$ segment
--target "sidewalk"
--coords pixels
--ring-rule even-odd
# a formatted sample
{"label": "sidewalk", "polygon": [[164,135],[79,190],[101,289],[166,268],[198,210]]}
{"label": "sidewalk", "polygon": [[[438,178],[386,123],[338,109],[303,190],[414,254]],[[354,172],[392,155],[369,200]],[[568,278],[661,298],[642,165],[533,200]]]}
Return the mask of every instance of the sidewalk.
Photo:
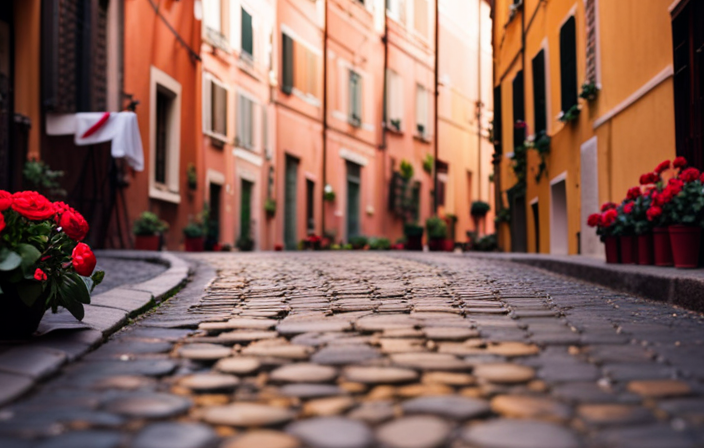
{"label": "sidewalk", "polygon": [[[113,288],[92,296],[90,305],[85,305],[85,317],[81,323],[62,308],[56,315],[47,310],[36,335],[27,340],[11,341],[0,341],[0,406],[8,403],[29,391],[39,382],[51,377],[64,365],[79,358],[105,341],[107,337],[127,324],[128,320],[168,297],[170,293],[186,281],[189,274],[189,265],[177,256],[164,252],[118,251],[96,251],[99,265],[105,261],[110,267],[114,277],[105,283]],[[117,260],[157,263],[167,267],[159,268],[136,274],[130,266],[124,266],[125,273],[116,271],[115,267]],[[148,278],[150,273],[159,275]]]}
{"label": "sidewalk", "polygon": [[671,267],[661,267],[634,265],[606,264],[604,260],[580,255],[565,256],[517,253],[481,253],[471,252],[465,256],[508,261],[525,264],[590,282],[646,298],[679,306],[693,311],[704,312],[704,269],[678,269]]}

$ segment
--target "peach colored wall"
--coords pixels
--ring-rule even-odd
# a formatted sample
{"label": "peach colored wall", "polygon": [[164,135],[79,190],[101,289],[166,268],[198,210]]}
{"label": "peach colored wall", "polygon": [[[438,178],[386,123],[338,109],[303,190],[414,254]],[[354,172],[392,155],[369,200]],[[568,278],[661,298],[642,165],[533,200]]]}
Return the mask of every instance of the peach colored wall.
{"label": "peach colored wall", "polygon": [[29,117],[32,125],[29,132],[28,151],[29,157],[38,157],[40,152],[40,139],[42,126],[40,70],[41,62],[41,0],[24,0],[22,1],[14,1],[15,15],[15,38],[14,42],[15,48],[15,80],[14,90],[15,112]]}

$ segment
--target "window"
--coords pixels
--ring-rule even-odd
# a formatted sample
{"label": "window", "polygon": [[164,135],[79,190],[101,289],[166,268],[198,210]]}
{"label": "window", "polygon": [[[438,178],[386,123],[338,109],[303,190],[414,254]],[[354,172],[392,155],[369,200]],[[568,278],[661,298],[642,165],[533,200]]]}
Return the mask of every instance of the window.
{"label": "window", "polygon": [[267,110],[265,106],[262,106],[262,147],[264,151],[267,158],[271,158],[270,147],[269,149],[268,126],[268,115]]}
{"label": "window", "polygon": [[403,102],[403,90],[402,79],[398,74],[387,68],[387,93],[386,110],[387,126],[398,132],[402,132]]}
{"label": "window", "polygon": [[282,35],[282,91],[285,93],[291,93],[295,92],[307,98],[321,98],[321,81],[320,83],[321,69],[320,55],[304,44],[294,39],[285,32]]}
{"label": "window", "polygon": [[205,133],[224,142],[227,138],[228,108],[228,92],[224,85],[207,73],[204,76],[203,107],[203,127]]}
{"label": "window", "polygon": [[294,53],[293,39],[285,33],[282,33],[282,80],[281,87],[283,92],[288,94],[292,93],[294,76],[293,75],[293,59]]}
{"label": "window", "polygon": [[349,123],[354,126],[357,127],[361,126],[362,122],[362,79],[360,75],[350,69],[349,74]]}
{"label": "window", "polygon": [[221,34],[221,0],[205,0],[203,5],[204,13],[204,21],[207,28]]}
{"label": "window", "polygon": [[573,106],[577,104],[578,100],[576,48],[576,36],[575,19],[573,15],[565,22],[560,31],[560,72],[561,86],[561,104],[562,112],[566,112]]}
{"label": "window", "polygon": [[414,27],[416,31],[424,37],[428,37],[428,0],[414,0]]}
{"label": "window", "polygon": [[388,16],[393,19],[397,21],[405,24],[406,20],[406,9],[405,0],[386,0],[386,7],[388,12]]}
{"label": "window", "polygon": [[546,104],[546,91],[545,68],[545,63],[544,50],[542,50],[532,59],[533,93],[534,117],[534,131],[536,136],[547,131],[546,126],[547,117]]}
{"label": "window", "polygon": [[449,167],[447,163],[437,160],[436,163],[437,176],[436,195],[436,206],[444,206],[446,203],[446,186],[448,178]]}
{"label": "window", "polygon": [[315,220],[314,216],[315,194],[315,183],[311,180],[306,178],[306,224],[307,234],[313,234],[315,231]]}
{"label": "window", "polygon": [[422,138],[426,138],[430,135],[429,116],[429,92],[422,85],[417,85],[416,92],[416,127],[417,135]]}
{"label": "window", "polygon": [[494,141],[495,149],[498,154],[502,154],[502,141],[503,137],[502,132],[502,101],[501,86],[499,85],[494,88],[493,97],[494,110],[493,133],[493,137]]}
{"label": "window", "polygon": [[521,70],[515,76],[512,84],[513,90],[513,123],[514,127],[513,132],[513,142],[514,148],[524,145],[526,135],[525,134],[524,96],[524,90],[523,71]]}
{"label": "window", "polygon": [[247,56],[251,59],[254,55],[253,48],[254,44],[253,39],[252,16],[243,8],[241,10],[241,45],[242,54]]}
{"label": "window", "polygon": [[151,66],[150,79],[150,120],[153,124],[150,128],[149,153],[150,159],[149,188],[149,197],[176,203],[180,203],[179,186],[179,179],[181,107],[181,85],[167,74]]}
{"label": "window", "polygon": [[237,123],[236,146],[247,149],[252,150],[254,149],[253,133],[254,123],[254,102],[248,97],[238,93],[237,112]]}

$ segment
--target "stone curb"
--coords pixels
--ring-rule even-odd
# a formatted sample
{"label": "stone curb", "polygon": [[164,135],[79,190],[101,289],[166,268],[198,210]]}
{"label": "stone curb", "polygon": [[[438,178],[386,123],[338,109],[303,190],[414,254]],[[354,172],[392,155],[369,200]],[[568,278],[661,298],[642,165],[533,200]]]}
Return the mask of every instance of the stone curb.
{"label": "stone curb", "polygon": [[159,263],[168,266],[168,270],[153,278],[137,284],[123,285],[92,297],[90,305],[85,305],[86,314],[83,322],[91,326],[91,329],[59,330],[25,342],[21,342],[4,351],[0,351],[0,406],[10,403],[30,390],[39,382],[53,375],[67,363],[76,360],[103,343],[112,334],[127,324],[130,318],[135,317],[168,297],[186,282],[191,272],[191,266],[178,256],[167,252],[101,250],[96,252],[98,257],[118,258],[128,260],[142,260]]}
{"label": "stone curb", "polygon": [[465,256],[515,262],[524,264],[579,279],[652,300],[667,303],[698,312],[704,312],[704,270],[684,270],[663,267],[628,265],[609,265],[602,260],[581,256],[556,256],[532,254],[482,254],[472,253]]}

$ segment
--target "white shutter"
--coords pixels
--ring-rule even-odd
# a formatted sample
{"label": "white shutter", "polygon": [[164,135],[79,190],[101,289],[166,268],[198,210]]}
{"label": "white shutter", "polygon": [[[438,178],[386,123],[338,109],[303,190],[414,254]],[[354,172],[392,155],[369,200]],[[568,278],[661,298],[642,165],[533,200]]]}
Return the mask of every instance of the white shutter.
{"label": "white shutter", "polygon": [[243,102],[243,98],[241,94],[237,92],[236,113],[236,138],[237,142],[236,146],[243,147],[243,137],[244,139],[243,130],[243,121],[244,113]]}
{"label": "white shutter", "polygon": [[230,9],[229,13],[230,23],[229,32],[230,36],[230,45],[231,49],[239,51],[241,48],[241,9],[240,0],[230,0]]}
{"label": "white shutter", "polygon": [[204,7],[204,13],[205,23],[206,27],[214,30],[221,33],[221,5],[220,0],[204,0],[203,9]]}
{"label": "white shutter", "polygon": [[210,76],[208,73],[204,73],[203,80],[203,102],[202,107],[203,129],[204,132],[212,132],[213,125],[212,112],[212,81]]}

